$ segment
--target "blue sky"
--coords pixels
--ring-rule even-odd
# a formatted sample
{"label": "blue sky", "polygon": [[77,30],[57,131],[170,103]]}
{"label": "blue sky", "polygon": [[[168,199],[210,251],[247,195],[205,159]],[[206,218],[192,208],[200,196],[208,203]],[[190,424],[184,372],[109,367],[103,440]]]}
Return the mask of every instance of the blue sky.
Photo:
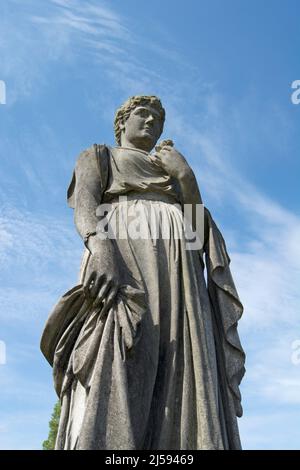
{"label": "blue sky", "polygon": [[7,360],[0,367],[0,449],[39,449],[48,432],[48,422],[56,399],[52,384],[51,370],[39,351],[39,340],[48,313],[61,294],[77,283],[82,244],[73,225],[73,215],[66,203],[66,190],[77,155],[94,142],[114,144],[112,123],[115,110],[129,96],[135,94],[155,94],[161,97],[167,113],[164,137],[173,139],[177,148],[184,154],[196,173],[204,201],[223,232],[232,261],[232,270],[245,311],[240,326],[240,336],[247,355],[247,372],[242,385],[244,416],[239,422],[243,447],[247,449],[300,449],[300,365],[292,361],[292,343],[300,338],[300,220],[299,187],[300,105],[291,104],[291,82],[300,78],[299,55],[299,3],[295,0],[229,0],[159,1],[143,2],[135,0],[94,1],[64,0],[6,0],[1,2],[0,29],[0,79],[6,83],[6,105],[0,104],[1,165],[0,170],[0,340],[6,344]]}

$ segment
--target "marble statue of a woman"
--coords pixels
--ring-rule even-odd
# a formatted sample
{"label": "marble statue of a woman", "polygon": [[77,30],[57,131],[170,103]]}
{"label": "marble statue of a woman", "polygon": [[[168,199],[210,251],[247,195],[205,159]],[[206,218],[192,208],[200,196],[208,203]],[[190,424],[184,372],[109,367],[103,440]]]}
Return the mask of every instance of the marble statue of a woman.
{"label": "marble statue of a woman", "polygon": [[[47,321],[41,343],[42,352],[53,367],[55,387],[61,401],[62,408],[56,445],[56,449],[154,449],[158,450],[223,449],[240,449],[237,419],[242,413],[239,385],[244,373],[244,355],[237,332],[237,323],[243,311],[229,269],[229,260],[224,241],[208,210],[204,210],[204,244],[198,249],[188,249],[183,232],[183,206],[188,203],[193,209],[202,203],[196,179],[186,160],[174,147],[171,141],[165,141],[151,154],[163,130],[165,112],[159,99],[153,96],[135,96],[126,101],[116,114],[115,127],[117,146],[95,145],[80,154],[68,192],[68,203],[74,210],[76,227],[85,244],[85,252],[80,273],[80,282],[60,299]],[[118,229],[114,237],[106,235],[100,214],[103,205],[108,208],[105,221],[116,220]],[[159,228],[154,238],[150,228],[153,221]],[[195,210],[189,220],[193,228]],[[130,217],[123,217],[126,210]]]}

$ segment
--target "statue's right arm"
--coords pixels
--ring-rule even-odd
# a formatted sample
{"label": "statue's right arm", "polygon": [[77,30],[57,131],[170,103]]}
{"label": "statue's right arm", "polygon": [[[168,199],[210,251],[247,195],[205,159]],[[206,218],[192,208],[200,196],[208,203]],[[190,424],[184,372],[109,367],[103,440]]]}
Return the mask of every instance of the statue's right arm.
{"label": "statue's right arm", "polygon": [[99,220],[96,215],[97,208],[101,202],[103,188],[101,188],[101,179],[96,158],[92,151],[88,152],[83,152],[78,158],[75,169],[76,182],[75,191],[75,224],[78,231],[82,238],[86,241],[86,245],[91,254],[83,284],[89,291],[91,297],[95,299],[94,304],[95,307],[100,306],[103,301],[105,310],[109,308],[117,292],[119,284],[119,275],[112,240],[108,239],[103,240],[95,235],[97,226]]}
{"label": "statue's right arm", "polygon": [[99,171],[96,158],[93,154],[93,152],[86,151],[86,152],[81,153],[77,161],[75,169],[76,182],[75,191],[74,218],[76,227],[81,237],[85,240],[89,233],[95,233],[98,221],[96,214],[97,207],[101,202],[102,191]]}

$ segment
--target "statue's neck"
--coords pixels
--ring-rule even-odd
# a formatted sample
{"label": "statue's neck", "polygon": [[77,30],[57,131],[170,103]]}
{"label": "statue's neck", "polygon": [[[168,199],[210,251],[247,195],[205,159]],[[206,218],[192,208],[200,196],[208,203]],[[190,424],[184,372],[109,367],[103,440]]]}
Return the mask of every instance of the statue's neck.
{"label": "statue's neck", "polygon": [[132,151],[139,152],[145,155],[149,155],[150,152],[144,151],[146,150],[139,149],[135,147],[127,146],[119,146],[114,148],[117,148],[115,149],[122,150],[128,150]]}

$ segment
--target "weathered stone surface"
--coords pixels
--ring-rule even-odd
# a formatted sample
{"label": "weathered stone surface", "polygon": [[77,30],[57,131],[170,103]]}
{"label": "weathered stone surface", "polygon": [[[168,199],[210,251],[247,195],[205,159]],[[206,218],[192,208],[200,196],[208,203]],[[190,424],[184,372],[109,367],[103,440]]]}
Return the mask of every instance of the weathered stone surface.
{"label": "weathered stone surface", "polygon": [[[112,148],[97,144],[80,154],[68,192],[68,202],[75,211],[75,224],[86,245],[80,276],[80,283],[62,297],[49,317],[41,342],[42,351],[53,367],[55,387],[62,401],[62,410],[56,447],[60,449],[239,449],[240,445],[236,416],[242,415],[239,386],[244,373],[244,355],[236,330],[242,309],[230,272],[225,243],[209,212],[205,209],[204,247],[197,249],[187,249],[187,241],[182,235],[184,225],[182,212],[183,204],[201,205],[201,196],[194,174],[185,159],[175,148],[172,141],[165,141],[150,155],[162,132],[165,114],[159,100],[154,97],[134,97],[127,101],[116,114],[115,130],[118,147]],[[115,239],[100,237],[98,205],[110,202],[109,217],[121,222]],[[149,237],[149,213],[158,221],[163,221],[164,236]],[[124,205],[133,218],[138,214],[144,237],[133,237],[132,219],[123,219]],[[206,259],[207,284],[204,275],[203,255]],[[119,196],[129,196],[126,202],[118,200]]]}

